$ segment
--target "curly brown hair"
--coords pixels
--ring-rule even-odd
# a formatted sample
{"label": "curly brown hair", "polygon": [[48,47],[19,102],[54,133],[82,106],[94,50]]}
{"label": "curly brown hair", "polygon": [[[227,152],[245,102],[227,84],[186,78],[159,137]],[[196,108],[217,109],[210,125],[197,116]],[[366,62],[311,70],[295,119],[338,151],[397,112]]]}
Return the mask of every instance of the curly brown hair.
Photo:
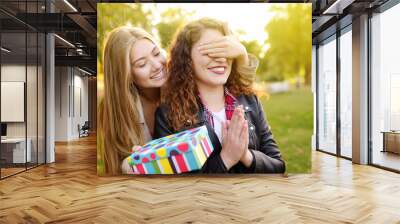
{"label": "curly brown hair", "polygon": [[[180,30],[176,35],[170,49],[170,58],[167,63],[169,78],[164,98],[164,102],[168,109],[168,120],[173,129],[177,131],[182,129],[185,125],[192,125],[197,123],[197,114],[199,110],[199,104],[198,91],[194,76],[194,68],[191,56],[192,47],[200,38],[203,32],[207,29],[213,29],[219,31],[225,36],[230,34],[227,24],[217,20],[208,18],[204,18],[189,23]],[[225,85],[229,92],[235,96],[255,94],[252,88],[254,78],[238,72],[236,68],[236,64],[234,59],[231,73]]]}

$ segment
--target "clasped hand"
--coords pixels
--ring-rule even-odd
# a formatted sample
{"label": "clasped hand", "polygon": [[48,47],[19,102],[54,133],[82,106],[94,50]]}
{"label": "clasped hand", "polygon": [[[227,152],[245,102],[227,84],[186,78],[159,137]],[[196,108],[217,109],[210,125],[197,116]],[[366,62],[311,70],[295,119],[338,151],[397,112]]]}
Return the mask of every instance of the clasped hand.
{"label": "clasped hand", "polygon": [[222,125],[222,149],[220,155],[227,169],[229,169],[240,161],[247,167],[250,166],[253,159],[253,155],[251,153],[248,148],[249,140],[248,124],[244,117],[244,111],[242,106],[238,106],[234,111],[233,115],[230,121],[224,122]]}

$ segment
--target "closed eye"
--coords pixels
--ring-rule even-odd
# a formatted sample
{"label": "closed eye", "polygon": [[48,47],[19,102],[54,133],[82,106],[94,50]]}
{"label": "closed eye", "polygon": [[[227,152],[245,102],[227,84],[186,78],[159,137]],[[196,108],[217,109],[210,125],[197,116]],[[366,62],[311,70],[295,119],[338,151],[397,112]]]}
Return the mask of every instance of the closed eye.
{"label": "closed eye", "polygon": [[144,57],[142,57],[136,60],[132,63],[134,65],[132,66],[143,67],[146,63],[146,58]]}

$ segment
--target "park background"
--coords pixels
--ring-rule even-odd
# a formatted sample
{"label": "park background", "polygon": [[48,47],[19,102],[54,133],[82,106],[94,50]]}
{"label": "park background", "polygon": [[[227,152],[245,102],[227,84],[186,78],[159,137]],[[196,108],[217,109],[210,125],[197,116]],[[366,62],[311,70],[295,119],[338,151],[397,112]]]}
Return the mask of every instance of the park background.
{"label": "park background", "polygon": [[[286,162],[287,173],[309,173],[311,169],[311,142],[313,131],[313,96],[311,90],[311,52],[312,48],[311,23],[311,4],[305,3],[272,4],[268,3],[233,3],[229,4],[207,3],[187,3],[183,4],[167,3],[98,3],[97,30],[98,103],[104,94],[103,57],[103,50],[107,34],[116,27],[125,25],[141,27],[150,33],[167,52],[176,31],[190,21],[205,17],[210,17],[228,22],[230,28],[246,48],[248,52],[258,57],[260,62],[257,72],[256,82],[254,87],[262,103],[275,139]],[[97,159],[97,168],[99,176],[104,174],[104,163],[102,157],[103,153],[98,146]]]}

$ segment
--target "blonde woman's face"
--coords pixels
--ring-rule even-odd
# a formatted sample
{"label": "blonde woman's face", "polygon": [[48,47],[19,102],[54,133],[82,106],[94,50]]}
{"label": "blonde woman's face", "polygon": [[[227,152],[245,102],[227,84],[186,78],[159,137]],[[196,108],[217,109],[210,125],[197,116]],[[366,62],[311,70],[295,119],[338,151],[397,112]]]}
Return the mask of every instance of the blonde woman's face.
{"label": "blonde woman's face", "polygon": [[158,88],[162,86],[167,80],[166,65],[166,60],[165,56],[158,47],[151,41],[147,39],[140,39],[135,42],[132,48],[130,53],[130,57],[132,68],[132,74],[134,77],[134,81],[136,85],[140,88]]}
{"label": "blonde woman's face", "polygon": [[211,57],[206,54],[201,54],[198,49],[199,44],[209,42],[219,38],[223,37],[223,34],[217,30],[213,29],[207,29],[203,31],[203,32],[199,40],[193,46],[191,50],[191,56],[194,68],[195,76],[196,81],[206,85],[218,86],[226,83],[231,72],[232,63],[232,59],[227,59],[215,58]]}

